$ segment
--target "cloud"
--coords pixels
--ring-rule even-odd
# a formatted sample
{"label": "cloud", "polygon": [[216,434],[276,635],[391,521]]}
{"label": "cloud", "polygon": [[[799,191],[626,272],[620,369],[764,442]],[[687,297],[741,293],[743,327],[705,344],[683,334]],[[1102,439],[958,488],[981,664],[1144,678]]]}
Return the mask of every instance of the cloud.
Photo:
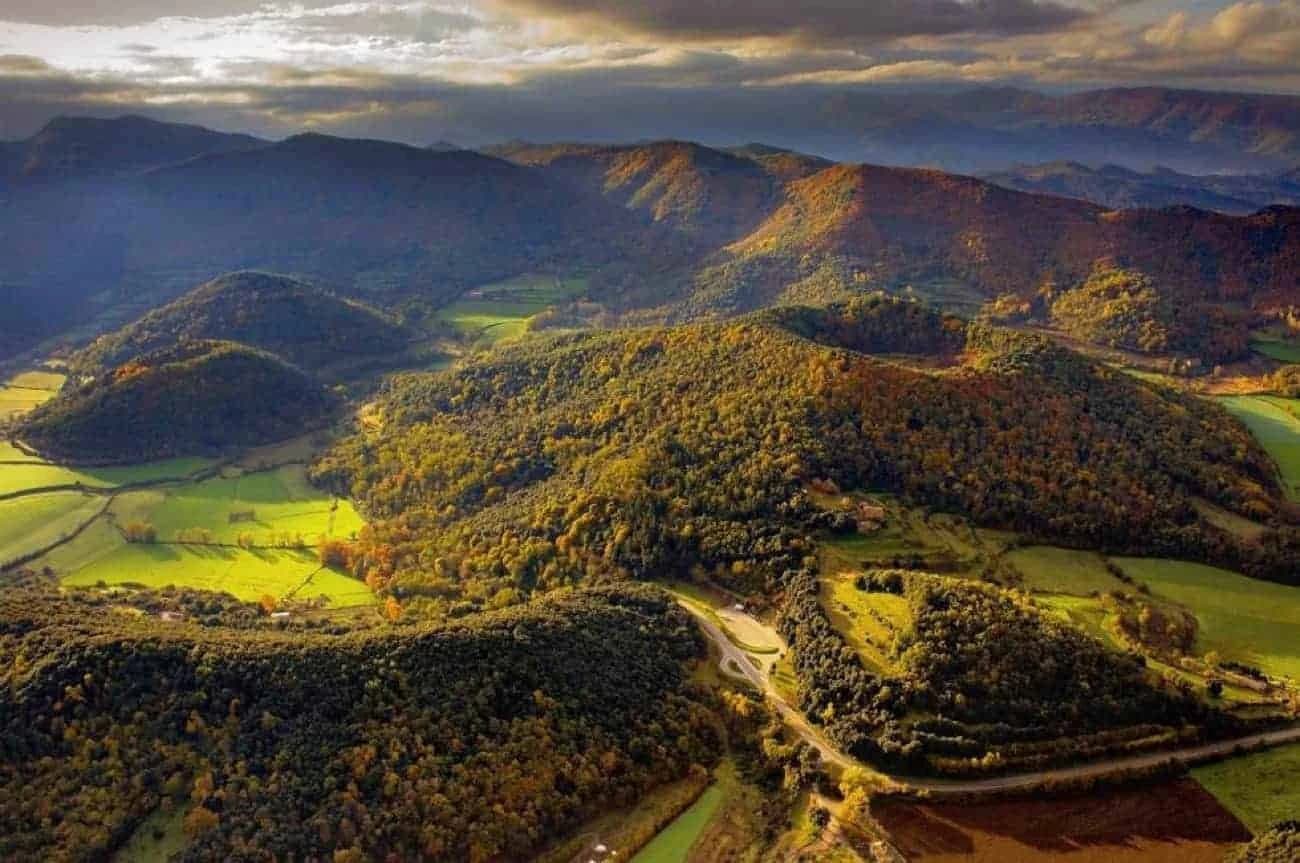
{"label": "cloud", "polygon": [[604,25],[617,30],[687,39],[784,38],[811,40],[880,40],[922,34],[991,33],[1020,33],[1059,30],[1092,16],[1093,10],[1049,0],[828,0],[712,0],[638,0],[494,0],[501,6],[525,13],[570,20],[579,28]]}
{"label": "cloud", "polygon": [[[6,0],[0,11],[0,20],[57,26],[78,26],[89,25],[118,26],[138,24],[171,17],[218,18],[254,12],[271,4],[265,0],[153,0],[41,0]],[[338,0],[294,0],[294,5],[309,7],[330,6]]]}

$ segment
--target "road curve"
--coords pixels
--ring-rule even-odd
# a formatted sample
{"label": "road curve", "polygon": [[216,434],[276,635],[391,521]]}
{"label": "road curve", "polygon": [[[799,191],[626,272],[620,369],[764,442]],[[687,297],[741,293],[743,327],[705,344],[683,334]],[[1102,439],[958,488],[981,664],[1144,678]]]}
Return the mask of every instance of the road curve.
{"label": "road curve", "polygon": [[[931,795],[995,793],[1036,788],[1046,783],[1067,782],[1099,778],[1174,762],[1188,766],[1229,756],[1239,748],[1250,749],[1300,742],[1300,725],[1233,739],[1173,750],[1156,751],[1073,766],[980,779],[934,779],[885,774],[875,768],[867,768],[888,778],[902,791],[927,792]],[[728,675],[741,677],[764,693],[790,727],[821,754],[823,760],[844,767],[865,765],[835,748],[797,709],[788,704],[776,690],[767,674],[753,663],[745,652],[735,646],[712,620],[688,603],[679,602],[695,617],[701,628],[720,652],[720,669]]]}

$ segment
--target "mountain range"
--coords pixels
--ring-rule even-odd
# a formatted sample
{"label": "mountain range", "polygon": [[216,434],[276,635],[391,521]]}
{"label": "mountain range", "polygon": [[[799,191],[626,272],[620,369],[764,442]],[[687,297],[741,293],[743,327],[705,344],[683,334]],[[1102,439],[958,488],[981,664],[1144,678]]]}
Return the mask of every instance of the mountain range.
{"label": "mountain range", "polygon": [[[758,144],[722,150],[678,140],[608,147],[585,144],[506,145],[485,153],[305,134],[274,143],[127,118],[114,121],[56,121],[30,141],[9,147],[37,169],[15,173],[1,189],[0,299],[28,316],[0,323],[0,358],[92,316],[95,310],[145,294],[162,301],[231,269],[262,269],[301,275],[380,304],[410,298],[441,306],[476,285],[529,272],[568,271],[588,276],[589,298],[614,314],[669,320],[735,314],[781,301],[832,301],[872,288],[908,290],[971,313],[996,296],[1010,295],[1032,304],[1044,291],[1073,291],[1099,269],[1133,269],[1184,308],[1205,304],[1264,312],[1297,301],[1300,210],[1278,206],[1241,218],[1185,207],[1117,211],[1075,199],[1012,191],[983,180],[924,169],[842,164]],[[1097,117],[1131,119],[1141,114],[1131,105]],[[1285,153],[1285,146],[1256,143],[1241,152]],[[1178,116],[1209,123],[1208,115],[1180,109]],[[1226,134],[1232,114],[1214,127]]]}

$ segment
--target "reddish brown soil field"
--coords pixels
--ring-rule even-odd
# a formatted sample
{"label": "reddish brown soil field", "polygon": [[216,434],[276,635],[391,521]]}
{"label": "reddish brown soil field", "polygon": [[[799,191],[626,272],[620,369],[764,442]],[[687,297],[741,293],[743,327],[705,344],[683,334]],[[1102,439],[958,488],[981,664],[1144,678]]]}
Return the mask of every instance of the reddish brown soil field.
{"label": "reddish brown soil field", "polygon": [[1063,860],[1075,863],[1221,863],[1228,848],[1251,838],[1245,827],[1192,779],[1182,779],[1170,782],[1088,795],[1036,800],[1014,800],[971,805],[886,802],[872,808],[877,819],[906,858],[917,863],[946,863],[952,861],[991,863],[1034,863]]}

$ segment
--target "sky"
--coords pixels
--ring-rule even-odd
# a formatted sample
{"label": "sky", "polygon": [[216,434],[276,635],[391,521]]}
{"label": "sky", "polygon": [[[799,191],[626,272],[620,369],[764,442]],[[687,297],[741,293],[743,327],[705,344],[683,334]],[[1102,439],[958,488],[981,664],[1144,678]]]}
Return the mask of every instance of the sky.
{"label": "sky", "polygon": [[1047,90],[1145,84],[1300,94],[1300,0],[612,0],[110,0],[0,0],[0,139],[24,138],[54,115],[135,113],[276,137],[307,129],[425,143],[445,139],[472,146],[508,138],[638,138],[690,132],[696,139],[757,133],[805,118],[812,93],[825,106],[828,94],[885,93],[915,88],[1005,84]]}

